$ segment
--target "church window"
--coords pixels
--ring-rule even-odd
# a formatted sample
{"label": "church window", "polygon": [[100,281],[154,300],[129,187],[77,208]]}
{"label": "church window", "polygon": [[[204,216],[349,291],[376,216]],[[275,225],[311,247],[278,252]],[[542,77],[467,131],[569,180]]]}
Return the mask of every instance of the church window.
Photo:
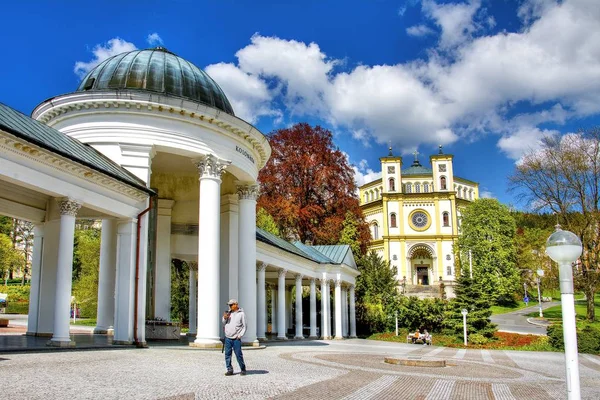
{"label": "church window", "polygon": [[443,226],[449,226],[449,213],[447,212],[443,212],[442,214],[443,222]]}
{"label": "church window", "polygon": [[469,191],[469,200],[472,200],[473,198],[473,191],[471,191],[473,190]]}
{"label": "church window", "polygon": [[447,275],[451,276],[452,274],[452,266],[447,266]]}
{"label": "church window", "polygon": [[466,200],[467,196],[467,189],[466,186],[463,190],[463,198],[465,198]]}
{"label": "church window", "polygon": [[390,227],[395,228],[397,227],[396,213],[391,213],[390,216]]}
{"label": "church window", "polygon": [[446,181],[446,177],[444,176],[443,175],[440,179],[440,189],[443,190],[447,190]]}
{"label": "church window", "polygon": [[389,191],[393,192],[394,190],[395,192],[395,182],[394,178],[390,178],[388,182],[389,182]]}
{"label": "church window", "polygon": [[365,203],[368,202],[368,193],[365,193],[364,196],[364,201]]}
{"label": "church window", "polygon": [[378,231],[378,226],[376,222],[373,222],[372,227],[372,235],[374,240],[377,240],[379,238]]}
{"label": "church window", "polygon": [[415,193],[420,193],[420,185],[419,183],[415,183]]}
{"label": "church window", "polygon": [[408,182],[405,186],[405,192],[407,193],[411,193],[412,191],[412,185],[409,183]]}
{"label": "church window", "polygon": [[423,191],[424,193],[428,193],[429,191],[429,187],[428,183],[424,183],[423,186]]}

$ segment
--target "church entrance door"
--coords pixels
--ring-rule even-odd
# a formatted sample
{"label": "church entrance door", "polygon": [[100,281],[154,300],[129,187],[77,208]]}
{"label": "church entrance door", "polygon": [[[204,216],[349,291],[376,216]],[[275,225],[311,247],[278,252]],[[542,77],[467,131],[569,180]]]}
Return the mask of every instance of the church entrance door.
{"label": "church entrance door", "polygon": [[426,266],[417,266],[417,281],[419,285],[429,285],[428,278],[428,267]]}

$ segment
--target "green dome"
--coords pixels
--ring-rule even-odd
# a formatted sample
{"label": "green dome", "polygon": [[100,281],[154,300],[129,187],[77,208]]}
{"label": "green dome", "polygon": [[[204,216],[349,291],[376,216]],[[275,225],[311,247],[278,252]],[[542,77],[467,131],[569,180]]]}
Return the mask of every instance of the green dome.
{"label": "green dome", "polygon": [[219,86],[209,75],[191,63],[181,58],[162,47],[151,49],[131,51],[114,56],[104,61],[89,72],[84,78],[76,91],[140,90],[184,98],[210,106],[230,114],[235,115],[232,106]]}

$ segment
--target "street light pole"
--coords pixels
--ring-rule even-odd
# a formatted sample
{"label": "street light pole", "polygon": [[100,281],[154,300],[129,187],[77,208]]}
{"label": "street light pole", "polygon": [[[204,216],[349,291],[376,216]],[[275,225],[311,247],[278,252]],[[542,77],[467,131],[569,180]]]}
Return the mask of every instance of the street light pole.
{"label": "street light pole", "polygon": [[469,258],[470,274],[470,279],[473,279],[472,262],[472,252],[469,248]]}
{"label": "street light pole", "polygon": [[463,330],[464,342],[464,346],[467,346],[467,328],[466,317],[468,313],[468,310],[466,309],[462,309],[461,312],[463,316]]}
{"label": "street light pole", "polygon": [[546,245],[546,252],[551,259],[559,264],[559,273],[561,296],[561,304],[563,324],[563,334],[565,349],[565,360],[566,372],[567,394],[569,400],[577,400],[581,399],[580,388],[576,326],[574,303],[574,293],[572,271],[572,263],[576,261],[582,252],[582,246],[581,242],[577,236],[571,232],[561,230],[558,224],[557,229],[548,239]]}
{"label": "street light pole", "polygon": [[541,278],[544,274],[544,272],[542,269],[538,269],[537,272],[538,275],[537,280],[538,299],[539,309],[539,314],[540,318],[543,318],[542,302],[541,295],[540,286]]}

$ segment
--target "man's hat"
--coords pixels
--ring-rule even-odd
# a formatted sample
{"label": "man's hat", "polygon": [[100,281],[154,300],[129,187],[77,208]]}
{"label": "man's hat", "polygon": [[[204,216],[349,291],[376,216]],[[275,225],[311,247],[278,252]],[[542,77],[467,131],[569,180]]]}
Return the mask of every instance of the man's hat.
{"label": "man's hat", "polygon": [[239,302],[235,299],[230,299],[227,303],[227,305],[239,304],[237,303]]}

